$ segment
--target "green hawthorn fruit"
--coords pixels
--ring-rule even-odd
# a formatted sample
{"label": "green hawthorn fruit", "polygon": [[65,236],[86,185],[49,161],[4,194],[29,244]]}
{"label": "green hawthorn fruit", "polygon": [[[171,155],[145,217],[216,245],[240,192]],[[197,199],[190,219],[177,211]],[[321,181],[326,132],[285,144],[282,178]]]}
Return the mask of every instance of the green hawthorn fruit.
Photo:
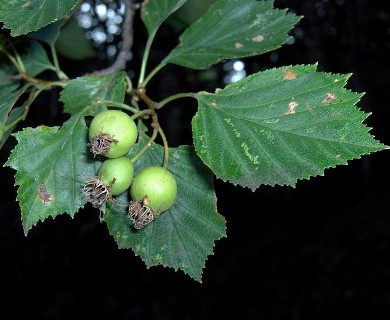
{"label": "green hawthorn fruit", "polygon": [[117,158],[126,154],[134,144],[136,141],[138,133],[136,125],[134,121],[127,113],[116,110],[109,110],[97,114],[92,120],[89,129],[89,136],[91,151],[94,155],[102,155],[111,158]]}
{"label": "green hawthorn fruit", "polygon": [[110,192],[114,195],[118,195],[122,193],[127,190],[130,186],[133,180],[134,169],[133,164],[128,158],[124,157],[118,157],[120,158],[109,159],[105,160],[100,167],[98,171],[98,177],[107,185]]}
{"label": "green hawthorn fruit", "polygon": [[177,192],[177,184],[174,175],[165,168],[157,166],[151,166],[145,168],[138,173],[135,177],[130,189],[131,196],[134,201],[143,200],[144,205],[148,206],[152,210],[154,214],[158,215],[171,207],[175,200]]}

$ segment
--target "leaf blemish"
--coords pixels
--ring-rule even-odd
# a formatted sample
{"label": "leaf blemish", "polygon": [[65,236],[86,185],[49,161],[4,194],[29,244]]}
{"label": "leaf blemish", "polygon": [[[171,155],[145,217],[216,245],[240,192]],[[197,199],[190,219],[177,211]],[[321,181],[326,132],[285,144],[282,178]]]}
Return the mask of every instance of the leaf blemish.
{"label": "leaf blemish", "polygon": [[253,21],[249,27],[250,28],[252,28],[257,25],[260,25],[262,21],[262,16],[261,14],[257,14],[256,17],[257,19]]}
{"label": "leaf blemish", "polygon": [[238,49],[242,48],[243,46],[243,44],[241,43],[236,42],[235,44],[235,48]]}
{"label": "leaf blemish", "polygon": [[32,5],[33,4],[29,1],[27,2],[22,5],[22,8],[26,8]]}
{"label": "leaf blemish", "polygon": [[241,134],[240,133],[235,126],[231,121],[231,119],[227,118],[224,119],[227,124],[231,127],[234,133],[237,138],[240,138]]}
{"label": "leaf blemish", "polygon": [[292,101],[289,103],[288,110],[285,114],[286,115],[290,114],[294,114],[296,111],[296,109],[299,104],[299,103],[295,101]]}
{"label": "leaf blemish", "polygon": [[249,148],[247,144],[243,143],[241,145],[242,149],[243,147],[244,152],[247,157],[252,163],[256,165],[256,164],[260,164],[260,162],[258,160],[259,156],[254,156],[249,152]]}
{"label": "leaf blemish", "polygon": [[158,254],[154,257],[151,258],[157,263],[162,264],[163,262],[163,257],[159,254]]}
{"label": "leaf blemish", "polygon": [[324,104],[328,104],[337,98],[336,97],[333,93],[327,93],[326,97],[322,100],[323,105]]}
{"label": "leaf blemish", "polygon": [[41,186],[39,188],[38,195],[41,200],[42,200],[44,205],[50,204],[48,203],[55,200],[55,199],[54,195],[48,194],[47,189],[45,185],[46,184],[41,184]]}
{"label": "leaf blemish", "polygon": [[253,43],[254,42],[262,42],[264,40],[264,36],[262,35],[258,35],[252,38]]}
{"label": "leaf blemish", "polygon": [[201,154],[205,154],[207,151],[207,147],[204,141],[204,135],[200,135],[202,136],[199,136],[199,138],[201,142],[201,148],[200,152]]}
{"label": "leaf blemish", "polygon": [[283,69],[284,77],[283,79],[286,80],[293,80],[297,78],[295,77],[297,77],[295,73],[294,74],[291,70],[285,69]]}

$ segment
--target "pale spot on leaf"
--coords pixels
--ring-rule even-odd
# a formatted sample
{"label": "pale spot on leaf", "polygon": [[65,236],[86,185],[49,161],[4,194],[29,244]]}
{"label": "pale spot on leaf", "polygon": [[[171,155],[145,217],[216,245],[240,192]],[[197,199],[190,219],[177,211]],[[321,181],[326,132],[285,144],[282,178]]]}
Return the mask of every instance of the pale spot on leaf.
{"label": "pale spot on leaf", "polygon": [[262,35],[258,35],[252,38],[253,43],[254,42],[262,42],[264,40],[264,36]]}
{"label": "pale spot on leaf", "polygon": [[241,133],[237,129],[231,120],[232,119],[226,118],[224,119],[226,123],[230,126],[234,133],[237,138],[240,138],[241,137]]}
{"label": "pale spot on leaf", "polygon": [[235,48],[238,49],[242,48],[243,46],[243,44],[241,43],[237,43],[239,42],[235,43]]}
{"label": "pale spot on leaf", "polygon": [[26,8],[32,5],[33,4],[29,1],[27,2],[22,5],[22,8]]}
{"label": "pale spot on leaf", "polygon": [[326,97],[322,100],[323,105],[324,104],[328,104],[337,98],[336,97],[333,93],[327,93]]}
{"label": "pale spot on leaf", "polygon": [[162,255],[158,254],[155,256],[151,258],[155,261],[154,262],[161,264],[163,263],[163,259]]}
{"label": "pale spot on leaf", "polygon": [[296,111],[297,105],[298,107],[299,103],[295,101],[292,101],[289,103],[288,110],[285,114],[287,115],[290,114],[294,114]]}
{"label": "pale spot on leaf", "polygon": [[254,165],[260,164],[259,159],[258,161],[259,156],[255,156],[250,153],[248,145],[244,143],[242,143],[241,146],[243,148],[245,156],[249,159],[251,163],[256,164]]}
{"label": "pale spot on leaf", "polygon": [[293,80],[297,78],[295,77],[297,77],[295,73],[294,74],[291,70],[285,69],[283,69],[284,74],[284,78],[282,79],[287,80]]}
{"label": "pale spot on leaf", "polygon": [[39,188],[38,197],[42,200],[44,205],[47,205],[49,202],[54,201],[55,198],[54,195],[48,194],[46,186],[43,183]]}

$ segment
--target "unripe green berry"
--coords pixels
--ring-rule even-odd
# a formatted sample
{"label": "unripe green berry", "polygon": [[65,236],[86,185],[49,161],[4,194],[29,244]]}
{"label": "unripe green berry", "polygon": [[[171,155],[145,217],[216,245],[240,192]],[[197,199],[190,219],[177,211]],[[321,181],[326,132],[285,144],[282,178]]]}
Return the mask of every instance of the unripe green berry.
{"label": "unripe green berry", "polygon": [[177,184],[174,175],[165,168],[157,166],[152,166],[144,168],[135,177],[130,189],[131,198],[135,201],[140,200],[144,200],[144,205],[145,205],[152,209],[154,214],[157,215],[169,209],[174,202],[177,194]]}
{"label": "unripe green berry", "polygon": [[[97,114],[92,120],[89,129],[89,135],[90,145],[92,146],[91,150],[95,155],[100,154],[109,158],[117,158],[126,154],[134,144],[136,141],[138,133],[137,127],[134,121],[127,113],[116,110],[109,110]],[[107,141],[108,145],[104,145]]]}
{"label": "unripe green berry", "polygon": [[112,195],[118,195],[122,193],[127,190],[130,186],[133,180],[134,169],[133,164],[127,157],[120,157],[118,158],[105,160],[98,170],[98,176],[107,186]]}

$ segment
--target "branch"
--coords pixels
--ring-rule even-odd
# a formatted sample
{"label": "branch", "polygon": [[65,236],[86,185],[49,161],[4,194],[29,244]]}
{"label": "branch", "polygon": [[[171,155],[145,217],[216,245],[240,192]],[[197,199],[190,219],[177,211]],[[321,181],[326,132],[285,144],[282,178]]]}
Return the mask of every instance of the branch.
{"label": "branch", "polygon": [[122,41],[121,48],[118,54],[114,63],[109,67],[89,74],[87,75],[92,76],[99,77],[114,73],[121,70],[125,69],[126,65],[127,58],[133,44],[133,25],[135,10],[140,7],[132,2],[135,0],[124,0],[125,6],[124,21],[122,25]]}

